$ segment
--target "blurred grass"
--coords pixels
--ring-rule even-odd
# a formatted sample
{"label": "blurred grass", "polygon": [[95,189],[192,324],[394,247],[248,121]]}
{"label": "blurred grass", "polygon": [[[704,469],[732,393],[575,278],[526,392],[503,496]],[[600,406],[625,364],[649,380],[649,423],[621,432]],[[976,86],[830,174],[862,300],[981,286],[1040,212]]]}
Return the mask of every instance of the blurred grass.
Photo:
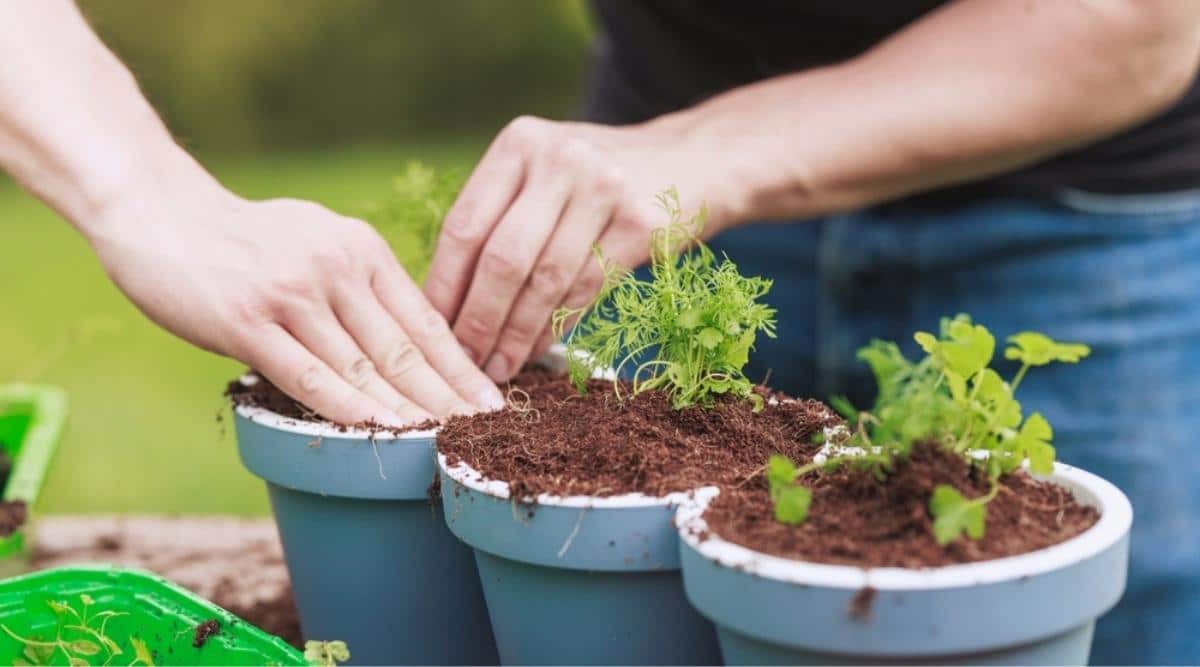
{"label": "blurred grass", "polygon": [[[0,320],[0,382],[18,378],[45,364],[39,381],[65,387],[71,398],[70,423],[40,499],[41,513],[120,513],[124,512],[261,514],[269,511],[264,487],[239,465],[230,422],[218,423],[224,384],[242,370],[241,364],[195,349],[150,324],[111,284],[84,241],[53,213],[0,176],[0,291],[5,312]],[[322,151],[209,162],[209,167],[233,190],[252,198],[285,196],[312,199],[344,213],[358,214],[386,193],[409,160],[419,159],[437,167],[468,169],[483,151],[485,140],[464,139],[435,145]],[[85,339],[69,340],[81,327],[111,322],[117,326],[116,332],[97,331]]]}

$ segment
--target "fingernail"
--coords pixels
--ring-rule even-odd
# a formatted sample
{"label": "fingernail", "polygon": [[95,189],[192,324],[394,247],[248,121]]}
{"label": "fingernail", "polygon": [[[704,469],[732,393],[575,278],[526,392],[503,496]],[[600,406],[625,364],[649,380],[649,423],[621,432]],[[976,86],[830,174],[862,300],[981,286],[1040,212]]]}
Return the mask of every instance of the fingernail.
{"label": "fingernail", "polygon": [[507,405],[499,390],[493,387],[492,386],[480,393],[478,404],[488,410],[498,410],[502,409]]}
{"label": "fingernail", "polygon": [[496,382],[502,382],[509,379],[508,371],[509,365],[507,360],[504,355],[497,353],[491,356],[484,368],[485,373]]}

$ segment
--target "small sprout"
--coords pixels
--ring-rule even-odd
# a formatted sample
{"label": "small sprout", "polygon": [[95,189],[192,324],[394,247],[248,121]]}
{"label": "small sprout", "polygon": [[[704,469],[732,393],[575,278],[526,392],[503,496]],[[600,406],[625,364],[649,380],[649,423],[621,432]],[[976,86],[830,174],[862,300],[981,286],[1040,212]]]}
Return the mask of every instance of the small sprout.
{"label": "small sprout", "polygon": [[796,483],[795,480],[799,471],[787,457],[777,454],[770,457],[766,470],[770,496],[774,503],[776,520],[789,525],[798,525],[806,520],[812,497],[809,489]]}
{"label": "small sprout", "polygon": [[148,667],[152,667],[155,665],[153,655],[145,642],[139,638],[135,637],[131,637],[130,642],[134,650],[136,658],[135,664],[139,662]]}
{"label": "small sprout", "polygon": [[986,506],[976,500],[967,500],[954,487],[942,484],[935,488],[929,502],[929,509],[934,518],[933,527],[934,536],[939,544],[945,546],[965,533],[972,539],[979,539],[983,537],[985,528]]}
{"label": "small sprout", "polygon": [[[45,665],[65,663],[69,665],[109,664],[124,652],[114,640],[106,634],[107,623],[113,618],[126,615],[124,613],[108,610],[94,612],[90,609],[96,602],[90,595],[82,594],[78,596],[80,606],[79,610],[66,602],[47,599],[46,604],[57,615],[58,625],[53,641],[44,641],[20,636],[4,625],[0,624],[0,630],[23,646],[20,656],[14,660],[14,664]],[[132,664],[154,665],[152,654],[138,638],[132,636],[129,640],[137,655],[137,659]]]}
{"label": "small sprout", "polygon": [[346,642],[338,640],[327,641],[307,640],[305,644],[304,658],[312,665],[318,665],[322,667],[333,667],[350,659],[350,654]]}

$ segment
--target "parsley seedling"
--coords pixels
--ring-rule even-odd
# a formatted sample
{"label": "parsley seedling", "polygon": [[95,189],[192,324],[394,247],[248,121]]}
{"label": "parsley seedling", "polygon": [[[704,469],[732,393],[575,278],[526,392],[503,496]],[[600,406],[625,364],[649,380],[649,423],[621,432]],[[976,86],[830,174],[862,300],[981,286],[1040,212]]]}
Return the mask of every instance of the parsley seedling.
{"label": "parsley seedling", "polygon": [[[632,363],[632,393],[658,389],[670,394],[674,408],[711,404],[718,395],[730,395],[751,401],[759,410],[764,402],[742,372],[759,332],[774,337],[774,309],[758,301],[772,286],[768,279],[742,276],[727,257],[718,258],[698,237],[705,221],[705,210],[685,219],[677,193],[672,189],[658,196],[658,203],[669,216],[669,225],[651,232],[649,280],[638,279],[631,271],[614,265],[596,251],[606,276],[602,290],[592,303],[579,309],[560,309],[553,316],[553,330],[561,339],[569,322],[579,320],[565,340],[570,374],[581,394],[595,372],[613,370],[618,376]],[[621,386],[613,382],[619,397]]]}
{"label": "parsley seedling", "polygon": [[1022,364],[1010,383],[989,367],[995,353],[996,339],[984,326],[973,323],[967,315],[943,320],[940,336],[920,331],[913,337],[927,355],[915,363],[906,358],[894,343],[876,340],[858,351],[858,357],[869,365],[879,386],[875,406],[868,412],[858,412],[842,398],[832,402],[855,427],[838,445],[856,447],[860,453],[835,455],[820,463],[797,468],[784,457],[771,457],[766,473],[777,520],[792,525],[805,521],[811,496],[799,479],[811,471],[852,463],[872,467],[878,476],[884,476],[896,458],[908,455],[914,442],[931,440],[986,471],[991,484],[989,492],[971,500],[949,485],[936,486],[929,501],[935,539],[943,546],[964,534],[974,540],[984,536],[987,504],[998,494],[1000,477],[1028,461],[1031,472],[1049,475],[1054,465],[1053,429],[1043,416],[1035,412],[1026,417],[1014,393],[1030,368],[1055,362],[1076,363],[1091,352],[1087,345],[1057,342],[1040,333],[1024,332],[1011,336],[1004,357]]}

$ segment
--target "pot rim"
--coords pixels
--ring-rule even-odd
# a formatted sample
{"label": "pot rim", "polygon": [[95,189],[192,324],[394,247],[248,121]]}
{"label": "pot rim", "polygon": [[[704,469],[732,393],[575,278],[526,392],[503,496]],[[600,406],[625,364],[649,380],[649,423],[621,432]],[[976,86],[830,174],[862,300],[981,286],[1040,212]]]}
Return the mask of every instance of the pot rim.
{"label": "pot rim", "polygon": [[340,426],[327,422],[312,422],[284,416],[261,407],[238,405],[234,405],[234,412],[249,420],[275,430],[306,436],[334,439],[373,440],[427,440],[435,437],[438,429],[402,430],[384,428],[373,430],[350,426]]}
{"label": "pot rim", "polygon": [[[712,487],[701,487],[695,490],[669,493],[663,496],[651,496],[641,493],[631,493],[609,496],[598,496],[582,495],[564,496],[542,493],[534,498],[522,497],[521,502],[553,507],[607,509],[619,509],[676,506],[684,504]],[[437,452],[438,467],[455,482],[476,492],[503,500],[509,500],[511,496],[509,482],[490,479],[461,459],[455,466],[448,466],[445,453]]]}
{"label": "pot rim", "polygon": [[[371,430],[358,427],[337,425],[330,422],[318,422],[286,417],[275,412],[261,407],[237,405],[233,406],[235,413],[250,420],[276,430],[312,437],[366,440],[427,440],[436,437],[438,428],[411,430],[384,428]],[[559,342],[551,345],[547,352],[533,363],[542,365],[548,368],[565,368],[565,346]],[[250,380],[258,381],[253,372],[246,372],[237,379],[245,386],[252,384]]]}
{"label": "pot rim", "polygon": [[698,491],[677,510],[674,522],[683,543],[707,559],[723,567],[741,569],[756,576],[799,585],[858,590],[867,587],[880,591],[903,591],[960,588],[1024,579],[1069,567],[1095,556],[1114,546],[1129,532],[1132,522],[1132,508],[1126,495],[1107,480],[1082,469],[1056,462],[1054,473],[1044,478],[1068,488],[1080,502],[1097,508],[1101,512],[1097,522],[1081,534],[1055,545],[1024,554],[978,562],[917,569],[894,567],[864,567],[807,562],[762,553],[725,540],[709,530],[702,514],[720,490],[710,486]]}
{"label": "pot rim", "polygon": [[[353,426],[344,426],[325,421],[312,421],[288,417],[262,407],[233,404],[233,409],[235,413],[251,421],[275,430],[311,437],[359,440],[427,440],[435,437],[437,429],[399,430],[391,428],[369,429]],[[253,373],[245,373],[237,379],[244,386],[250,386],[259,380]]]}

